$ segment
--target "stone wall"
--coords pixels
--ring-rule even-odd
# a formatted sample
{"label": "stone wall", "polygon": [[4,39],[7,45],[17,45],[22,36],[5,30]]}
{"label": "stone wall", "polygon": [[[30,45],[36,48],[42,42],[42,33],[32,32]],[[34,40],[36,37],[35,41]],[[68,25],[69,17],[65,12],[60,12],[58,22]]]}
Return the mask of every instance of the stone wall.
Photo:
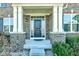
{"label": "stone wall", "polygon": [[67,37],[79,36],[79,32],[75,32],[71,33],[72,32],[65,32],[67,33],[64,32],[62,33],[50,33],[50,39],[51,43],[58,42],[64,42],[65,44],[66,38]]}
{"label": "stone wall", "polygon": [[23,46],[25,42],[25,37],[26,37],[25,33],[11,33],[10,36],[10,42],[11,52],[14,52],[23,50]]}
{"label": "stone wall", "polygon": [[72,33],[66,33],[66,37],[68,37],[79,36],[79,32],[76,32]]}
{"label": "stone wall", "polygon": [[28,15],[24,15],[24,24],[23,22],[24,26],[23,25],[24,32],[26,32],[26,39],[30,39],[30,16]]}
{"label": "stone wall", "polygon": [[65,42],[66,34],[64,33],[50,33],[50,39],[51,43],[58,42],[66,43]]}
{"label": "stone wall", "polygon": [[52,29],[52,14],[48,15],[46,17],[46,39],[49,39],[49,33]]}
{"label": "stone wall", "polygon": [[49,25],[49,16],[46,16],[46,39],[50,38],[49,37],[49,28],[50,30]]}

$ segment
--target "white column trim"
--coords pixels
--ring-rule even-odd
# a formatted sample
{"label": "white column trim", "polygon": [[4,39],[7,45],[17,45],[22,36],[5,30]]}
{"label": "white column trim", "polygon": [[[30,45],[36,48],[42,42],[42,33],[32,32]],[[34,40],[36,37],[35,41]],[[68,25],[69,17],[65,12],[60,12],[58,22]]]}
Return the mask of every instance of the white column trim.
{"label": "white column trim", "polygon": [[23,32],[23,11],[22,6],[18,6],[18,32]]}
{"label": "white column trim", "polygon": [[62,22],[62,18],[63,10],[63,6],[59,6],[59,16],[58,14],[59,18],[58,16],[59,20],[59,24],[58,22],[59,26],[58,24],[59,28],[59,31],[57,32],[62,32],[63,31]]}
{"label": "white column trim", "polygon": [[10,31],[10,19],[11,21],[10,15],[8,15],[9,19],[9,33]]}
{"label": "white column trim", "polygon": [[31,23],[31,35],[35,36],[34,35],[34,20],[32,18]]}
{"label": "white column trim", "polygon": [[17,32],[17,6],[13,6],[13,32]]}
{"label": "white column trim", "polygon": [[71,20],[70,27],[70,31],[73,32],[72,27],[72,16],[73,10],[71,10]]}
{"label": "white column trim", "polygon": [[44,19],[41,20],[42,24],[41,23],[41,27],[42,37],[43,35],[46,39],[46,20],[44,16]]}
{"label": "white column trim", "polygon": [[53,17],[52,16],[53,20],[52,18],[53,22],[53,32],[58,32],[57,24],[57,20],[58,16],[57,18],[57,12],[58,6],[53,6],[53,13],[52,11]]}

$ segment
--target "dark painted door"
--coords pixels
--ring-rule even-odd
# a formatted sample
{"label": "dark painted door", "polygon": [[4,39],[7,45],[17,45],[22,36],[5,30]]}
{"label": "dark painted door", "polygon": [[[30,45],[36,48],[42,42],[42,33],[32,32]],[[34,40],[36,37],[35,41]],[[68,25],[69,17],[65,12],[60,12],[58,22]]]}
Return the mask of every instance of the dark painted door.
{"label": "dark painted door", "polygon": [[36,19],[38,20],[36,20],[35,18],[34,23],[34,37],[41,37],[41,20]]}

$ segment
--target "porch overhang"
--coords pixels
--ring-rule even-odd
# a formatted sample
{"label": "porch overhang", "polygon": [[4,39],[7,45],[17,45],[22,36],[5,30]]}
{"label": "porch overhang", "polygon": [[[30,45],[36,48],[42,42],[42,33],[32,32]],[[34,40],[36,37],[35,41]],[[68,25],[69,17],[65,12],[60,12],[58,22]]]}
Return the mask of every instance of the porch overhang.
{"label": "porch overhang", "polygon": [[[63,7],[63,3],[59,4],[61,3],[58,4],[54,3],[37,3],[39,4],[35,3],[36,4],[32,3],[27,4],[29,3],[24,4],[26,3],[13,3],[12,5],[14,13],[13,12],[14,18],[15,22],[14,20],[14,25],[13,29],[15,29],[12,31],[17,32],[23,32],[23,15],[29,15],[33,16],[31,15],[35,16],[34,15],[38,16],[42,16],[46,15],[44,16],[52,14],[53,18],[50,19],[53,21],[52,26],[52,32],[62,32],[63,31],[62,26],[62,15]],[[19,20],[18,22],[18,26],[17,24],[17,20]],[[59,20],[59,21],[58,22],[58,20]],[[15,25],[15,23],[16,23],[16,24]]]}
{"label": "porch overhang", "polygon": [[54,3],[12,3],[12,6],[63,6],[63,3],[56,3],[58,4]]}

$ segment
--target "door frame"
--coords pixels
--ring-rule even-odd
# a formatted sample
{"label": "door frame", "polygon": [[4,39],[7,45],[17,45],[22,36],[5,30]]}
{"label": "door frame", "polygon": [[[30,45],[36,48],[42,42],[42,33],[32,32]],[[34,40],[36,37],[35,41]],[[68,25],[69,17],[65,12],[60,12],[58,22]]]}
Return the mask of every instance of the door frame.
{"label": "door frame", "polygon": [[[32,25],[31,21],[32,23],[31,17],[34,16],[42,16],[40,15],[30,15],[30,39],[33,39],[31,40],[36,39],[46,39],[46,20],[46,16],[44,14],[44,19],[45,23],[44,28],[45,26],[44,30],[45,30],[44,34],[45,36],[43,37],[31,37],[31,28],[32,30],[31,25]],[[41,27],[41,31],[42,31],[42,27],[43,26],[42,23],[41,24],[42,25]],[[43,22],[42,18],[41,21],[41,22]],[[33,27],[34,27],[34,26],[33,25]],[[33,32],[33,34],[34,34],[34,33]]]}

